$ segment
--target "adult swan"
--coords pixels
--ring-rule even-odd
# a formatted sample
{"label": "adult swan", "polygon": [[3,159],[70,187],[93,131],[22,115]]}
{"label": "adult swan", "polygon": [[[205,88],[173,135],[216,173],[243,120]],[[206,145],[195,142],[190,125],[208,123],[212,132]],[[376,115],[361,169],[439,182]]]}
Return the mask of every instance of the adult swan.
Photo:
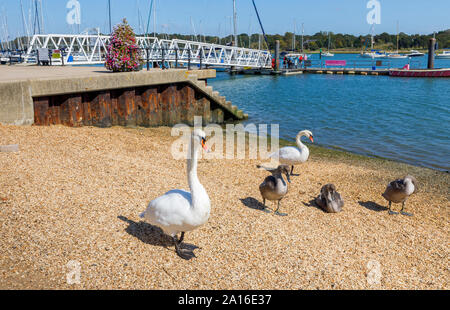
{"label": "adult swan", "polygon": [[[189,147],[187,163],[188,182],[190,187],[190,192],[182,190],[172,190],[150,202],[147,209],[141,216],[149,223],[162,229],[165,233],[173,238],[175,245],[176,253],[183,259],[188,260],[195,257],[194,252],[189,252],[181,247],[186,232],[193,231],[206,223],[209,219],[211,206],[209,196],[197,177],[197,167],[199,152],[202,146],[207,151],[205,143],[205,134],[202,130],[196,129],[192,134]],[[179,233],[181,233],[180,239],[176,238]]]}
{"label": "adult swan", "polygon": [[301,164],[307,161],[310,153],[308,147],[301,142],[301,139],[303,136],[308,137],[314,144],[314,138],[312,132],[308,130],[303,130],[297,135],[296,140],[297,147],[286,147],[282,148],[277,152],[270,155],[271,159],[272,158],[278,159],[281,164],[286,165],[292,166],[291,174],[293,176],[294,166]]}

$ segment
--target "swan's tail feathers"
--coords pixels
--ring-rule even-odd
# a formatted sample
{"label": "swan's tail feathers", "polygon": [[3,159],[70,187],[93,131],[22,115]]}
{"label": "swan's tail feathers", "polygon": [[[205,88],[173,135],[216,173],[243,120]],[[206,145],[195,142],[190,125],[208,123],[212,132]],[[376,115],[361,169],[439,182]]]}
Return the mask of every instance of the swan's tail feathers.
{"label": "swan's tail feathers", "polygon": [[146,212],[142,212],[140,215],[140,218],[144,219],[145,217]]}

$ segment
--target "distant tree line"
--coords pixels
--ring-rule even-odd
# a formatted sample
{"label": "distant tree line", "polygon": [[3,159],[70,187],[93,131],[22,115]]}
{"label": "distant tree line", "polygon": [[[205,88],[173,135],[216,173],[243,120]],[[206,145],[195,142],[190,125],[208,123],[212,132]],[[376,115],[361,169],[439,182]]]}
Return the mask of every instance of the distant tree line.
{"label": "distant tree line", "polygon": [[[327,49],[329,35],[331,39],[331,49],[357,50],[371,47],[371,39],[370,35],[362,36],[357,36],[346,34],[339,34],[324,32],[319,32],[313,35],[305,35],[303,39],[305,50],[316,51],[320,49]],[[221,38],[217,36],[213,36],[172,34],[162,34],[157,34],[158,38],[171,39],[176,38],[186,40],[191,40],[226,45],[230,45],[234,39],[231,35]],[[399,33],[399,49],[427,49],[429,40],[434,35],[421,35],[417,34],[411,35]],[[256,34],[240,34],[238,36],[239,46],[244,47],[267,49],[267,45],[262,35]],[[267,35],[268,48],[274,51],[276,39],[280,41],[280,46],[282,50],[292,50],[294,40],[293,39],[294,34],[291,32],[287,32],[283,35],[278,34],[272,35]],[[397,41],[397,34],[382,33],[374,36],[374,40],[375,48],[390,50],[396,49]],[[450,48],[450,29],[438,32],[435,34],[439,49],[446,48]],[[13,48],[25,45],[26,38],[22,37],[8,43]],[[295,35],[295,50],[300,52],[301,46],[301,35]],[[1,49],[7,45],[3,42]]]}
{"label": "distant tree line", "polygon": [[[325,32],[319,32],[313,35],[305,35],[303,39],[304,43],[304,49],[314,51],[328,48],[329,34],[331,39],[331,49],[359,49],[366,48],[370,49],[371,45],[371,39],[370,35],[362,36],[357,36],[346,34],[337,34]],[[424,49],[428,48],[429,39],[434,35],[421,35],[417,34],[411,35],[399,33],[399,49]],[[232,35],[222,38],[215,36],[199,36],[175,34],[170,35],[164,34],[159,34],[158,37],[163,38],[176,38],[186,40],[192,40],[225,45],[230,44],[234,39]],[[282,50],[292,50],[294,40],[293,39],[294,34],[291,32],[287,32],[283,35],[276,34],[274,35],[267,35],[267,39],[270,50],[274,50],[276,40],[280,40],[280,46]],[[238,36],[239,46],[243,47],[258,48],[258,47],[267,48],[264,38],[258,34],[240,34]],[[396,49],[397,43],[397,34],[382,33],[374,36],[374,43],[376,48],[391,49]],[[450,29],[435,34],[439,48],[450,48]],[[295,35],[295,50],[299,51],[301,48],[301,35]]]}

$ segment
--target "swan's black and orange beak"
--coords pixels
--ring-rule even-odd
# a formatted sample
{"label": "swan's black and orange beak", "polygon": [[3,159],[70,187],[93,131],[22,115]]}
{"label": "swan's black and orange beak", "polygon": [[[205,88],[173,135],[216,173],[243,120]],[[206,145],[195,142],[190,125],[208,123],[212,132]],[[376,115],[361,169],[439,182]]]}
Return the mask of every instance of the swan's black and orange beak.
{"label": "swan's black and orange beak", "polygon": [[202,138],[201,143],[203,149],[207,152],[208,152],[208,149],[206,145],[206,139],[204,138]]}
{"label": "swan's black and orange beak", "polygon": [[314,138],[315,137],[311,136],[308,138],[310,139],[313,144],[314,142]]}

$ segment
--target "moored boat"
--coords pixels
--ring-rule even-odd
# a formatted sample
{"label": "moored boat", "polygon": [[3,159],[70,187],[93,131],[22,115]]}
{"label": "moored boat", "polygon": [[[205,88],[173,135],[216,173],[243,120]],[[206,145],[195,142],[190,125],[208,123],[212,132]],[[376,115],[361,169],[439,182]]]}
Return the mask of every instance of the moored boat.
{"label": "moored boat", "polygon": [[437,59],[450,59],[450,50],[444,50],[442,54],[438,54],[434,57]]}
{"label": "moored boat", "polygon": [[425,56],[425,54],[416,50],[411,50],[409,54],[406,55],[409,57],[420,57]]}
{"label": "moored boat", "polygon": [[389,75],[395,77],[450,77],[450,68],[446,68],[442,69],[410,69],[412,70],[404,69],[390,69],[389,71]]}
{"label": "moored boat", "polygon": [[371,59],[378,58],[382,58],[386,57],[386,54],[375,50],[374,50],[370,52],[365,52],[361,54],[361,57],[366,58],[373,58]]}
{"label": "moored boat", "polygon": [[404,55],[396,53],[394,53],[386,55],[386,58],[389,59],[405,59],[409,57],[406,55]]}

